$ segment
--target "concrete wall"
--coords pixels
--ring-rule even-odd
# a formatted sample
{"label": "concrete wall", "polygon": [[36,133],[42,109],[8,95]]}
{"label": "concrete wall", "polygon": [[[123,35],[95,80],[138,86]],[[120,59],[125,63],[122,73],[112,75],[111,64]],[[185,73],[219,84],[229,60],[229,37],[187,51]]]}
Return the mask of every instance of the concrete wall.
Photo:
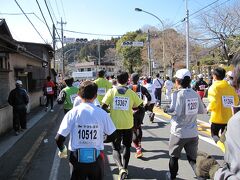
{"label": "concrete wall", "polygon": [[0,135],[3,134],[9,130],[12,129],[12,110],[11,106],[7,106],[5,107],[0,109]]}
{"label": "concrete wall", "polygon": [[[19,78],[16,78],[17,75],[14,70],[16,68],[23,69],[27,67],[27,65],[37,66],[42,67],[42,62],[38,60],[19,54],[15,53],[13,54],[9,54],[9,58],[10,68],[11,72],[9,72],[9,92],[13,89],[15,88],[15,81]],[[0,135],[1,135],[12,129],[12,107],[9,105],[3,108],[0,108]],[[40,105],[39,98],[43,95],[42,90],[40,90],[36,92],[29,93],[30,101],[30,105],[29,103],[30,110]],[[46,74],[48,71],[49,70],[46,70]]]}

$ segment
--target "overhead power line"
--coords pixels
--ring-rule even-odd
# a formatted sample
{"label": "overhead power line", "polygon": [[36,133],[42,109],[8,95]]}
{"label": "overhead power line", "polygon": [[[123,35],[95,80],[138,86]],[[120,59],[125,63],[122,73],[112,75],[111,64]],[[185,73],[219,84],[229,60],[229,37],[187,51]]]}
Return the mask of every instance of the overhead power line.
{"label": "overhead power line", "polygon": [[44,20],[45,24],[47,27],[52,38],[53,39],[54,39],[51,31],[48,25],[44,15],[40,6],[38,0],[36,0],[38,7]]}
{"label": "overhead power line", "polygon": [[65,21],[66,21],[66,17],[64,8],[62,0],[60,1],[61,3],[62,8]]}
{"label": "overhead power line", "polygon": [[[217,0],[211,3],[196,11],[189,15],[189,17],[190,17],[198,13],[211,6],[221,0]],[[179,24],[180,23],[185,21],[185,18],[183,18],[183,19],[173,24],[172,27],[173,27]],[[217,7],[226,3],[229,1],[230,1],[232,0],[227,0],[223,2],[219,5]],[[214,8],[216,7],[211,8],[210,10]]]}
{"label": "overhead power line", "polygon": [[44,40],[44,39],[40,33],[36,28],[34,25],[25,13],[17,1],[18,0],[15,0],[15,2],[18,6],[22,12],[31,24],[35,30],[41,38],[46,44],[49,44],[45,41],[47,40]]}
{"label": "overhead power line", "polygon": [[[49,10],[46,0],[44,0],[46,6],[51,19],[54,26],[56,27],[54,22],[50,11]],[[60,37],[59,33],[58,32],[56,28],[56,31],[60,41],[62,42],[60,43],[63,43],[61,38]]]}
{"label": "overhead power line", "polygon": [[[123,36],[123,35],[109,34],[102,34],[92,33],[82,32],[70,30],[65,30],[67,29],[63,30],[63,31],[68,32],[80,34],[88,35],[101,36]],[[61,30],[59,28],[56,29]]]}

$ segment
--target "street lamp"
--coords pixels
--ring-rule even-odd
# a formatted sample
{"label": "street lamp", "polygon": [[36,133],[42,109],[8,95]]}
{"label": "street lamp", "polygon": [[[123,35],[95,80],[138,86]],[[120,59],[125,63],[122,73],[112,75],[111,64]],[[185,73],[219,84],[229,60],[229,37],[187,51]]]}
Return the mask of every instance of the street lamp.
{"label": "street lamp", "polygon": [[[154,17],[161,23],[163,31],[163,59],[164,71],[164,73],[166,68],[165,65],[165,44],[164,35],[165,37],[164,32],[164,24],[161,19],[157,16],[149,12],[139,8],[135,8],[135,11],[142,12],[143,12],[150,15]],[[152,60],[148,60],[150,61]],[[152,62],[148,62],[150,63]]]}

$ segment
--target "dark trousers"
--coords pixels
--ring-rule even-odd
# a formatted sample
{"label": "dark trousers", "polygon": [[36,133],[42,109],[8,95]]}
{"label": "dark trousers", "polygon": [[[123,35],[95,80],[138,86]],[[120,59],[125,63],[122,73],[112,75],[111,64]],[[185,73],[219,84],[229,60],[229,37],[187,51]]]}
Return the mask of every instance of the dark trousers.
{"label": "dark trousers", "polygon": [[[130,157],[130,151],[132,139],[133,133],[132,134],[132,129],[123,129],[119,130],[116,130],[117,136],[116,140],[113,143],[112,141],[113,153],[113,158],[118,167],[119,168],[123,168],[127,169]],[[123,160],[122,162],[121,151],[121,141],[123,145]]]}
{"label": "dark trousers", "polygon": [[212,123],[211,126],[211,135],[214,141],[217,143],[217,142],[220,138],[219,137],[219,132],[221,131],[222,134],[223,132],[227,126],[227,124],[220,124]]}
{"label": "dark trousers", "polygon": [[161,98],[162,92],[162,88],[156,88],[154,94],[155,92],[155,97],[159,104],[160,106],[161,104]]}
{"label": "dark trousers", "polygon": [[70,158],[69,160],[70,162],[71,180],[103,180],[104,176],[104,155],[102,151],[99,156],[96,161],[97,162],[91,163],[81,163],[77,161],[77,156],[72,152],[70,153]]}
{"label": "dark trousers", "polygon": [[50,100],[51,108],[52,110],[53,108],[53,104],[54,94],[50,95],[52,94],[50,94],[46,95],[47,98],[46,107],[48,107],[49,103]]}
{"label": "dark trousers", "polygon": [[13,128],[15,131],[19,131],[21,129],[19,128],[25,129],[27,128],[26,113],[26,109],[13,109]]}
{"label": "dark trousers", "polygon": [[141,125],[138,127],[134,127],[133,130],[133,142],[137,149],[138,146],[139,148],[140,143],[141,145],[142,135],[142,129]]}

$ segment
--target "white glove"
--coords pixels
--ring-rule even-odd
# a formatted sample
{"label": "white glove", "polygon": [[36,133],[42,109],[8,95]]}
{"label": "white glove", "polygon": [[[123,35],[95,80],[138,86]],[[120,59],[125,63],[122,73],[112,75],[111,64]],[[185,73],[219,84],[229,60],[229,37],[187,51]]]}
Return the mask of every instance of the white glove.
{"label": "white glove", "polygon": [[60,149],[58,153],[59,158],[67,158],[68,154],[67,156],[67,148],[64,144],[64,148],[61,152]]}

